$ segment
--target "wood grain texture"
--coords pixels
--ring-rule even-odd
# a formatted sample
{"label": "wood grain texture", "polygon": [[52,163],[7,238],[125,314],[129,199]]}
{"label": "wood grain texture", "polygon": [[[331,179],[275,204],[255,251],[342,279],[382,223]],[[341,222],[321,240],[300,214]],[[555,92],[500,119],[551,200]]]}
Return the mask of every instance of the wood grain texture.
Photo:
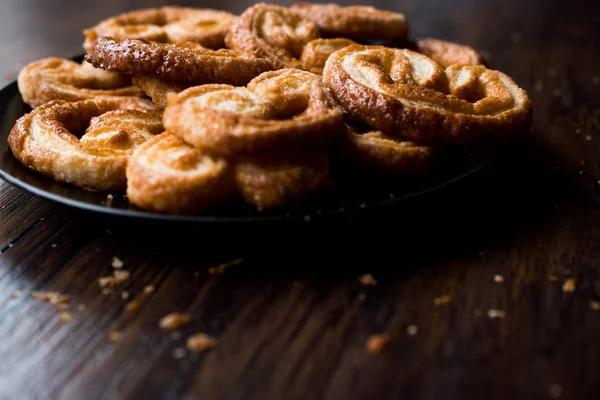
{"label": "wood grain texture", "polygon": [[[155,223],[137,224],[86,214],[38,199],[4,183],[0,184],[0,354],[0,399],[402,399],[600,399],[600,311],[593,310],[589,302],[600,301],[600,64],[600,3],[583,1],[443,0],[394,2],[376,1],[378,6],[406,13],[413,37],[431,36],[465,43],[482,51],[491,65],[509,74],[530,93],[535,105],[534,128],[497,162],[471,179],[388,210],[332,223],[266,227],[244,226],[175,226]],[[51,55],[70,56],[81,52],[81,30],[99,19],[125,10],[167,3],[156,1],[6,1],[0,16],[0,76],[5,84],[24,62]],[[33,291],[57,291],[70,296],[71,322],[62,322],[54,306],[31,298]],[[104,295],[96,279],[112,274],[111,258],[120,257],[131,278]],[[205,353],[183,353],[186,337],[200,331],[217,337],[218,347]],[[192,320],[175,335],[159,330],[159,319],[173,311],[190,313]],[[368,336],[382,332],[391,336],[389,346],[380,354],[367,354],[365,346]],[[244,261],[212,276],[209,267],[240,258]],[[240,13],[250,2],[219,2],[218,7]],[[360,286],[357,275],[373,273],[378,286]],[[565,279],[576,279],[576,290],[570,294],[561,290]],[[434,297],[452,295],[450,304],[434,305]],[[505,311],[505,318],[487,318],[490,308]],[[216,8],[215,2],[170,2]],[[138,310],[126,311],[127,302],[140,301]],[[121,342],[108,340],[113,331],[123,333]],[[411,324],[419,328],[416,335],[406,334]],[[148,284],[157,288],[151,295],[143,292]],[[502,275],[504,282],[496,283],[493,276]]]}

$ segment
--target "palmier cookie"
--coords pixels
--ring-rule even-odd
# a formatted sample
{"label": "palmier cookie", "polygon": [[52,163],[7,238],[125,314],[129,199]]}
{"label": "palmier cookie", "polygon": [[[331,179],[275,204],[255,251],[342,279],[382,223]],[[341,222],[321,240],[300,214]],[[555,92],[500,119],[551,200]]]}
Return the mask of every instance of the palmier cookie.
{"label": "palmier cookie", "polygon": [[437,39],[431,38],[417,39],[414,44],[414,47],[416,51],[425,55],[432,59],[445,68],[455,64],[483,65],[483,60],[480,54],[471,47]]}
{"label": "palmier cookie", "polygon": [[437,63],[424,55],[405,49],[393,49],[385,47],[352,45],[333,53],[327,60],[322,79],[334,96],[342,105],[351,119],[363,122],[390,135],[411,139],[453,143],[485,137],[490,139],[503,137],[526,127],[531,123],[532,105],[527,93],[522,89],[506,74],[480,66],[455,64],[445,70]]}
{"label": "palmier cookie", "polygon": [[151,98],[154,104],[161,108],[165,108],[168,103],[168,97],[173,94],[176,94],[190,87],[190,85],[170,81],[166,81],[150,77],[142,77],[134,76],[132,79],[133,84],[139,87],[147,96]]}
{"label": "palmier cookie", "polygon": [[236,16],[227,12],[208,9],[201,9],[169,6],[165,7],[139,10],[122,14],[102,21],[95,26],[84,30],[84,34],[86,38],[84,45],[85,50],[89,51],[93,42],[101,37],[111,37],[115,39],[141,39],[158,42],[165,43],[194,42],[213,49],[223,48],[225,35],[235,20]]}
{"label": "palmier cookie", "polygon": [[377,9],[370,6],[358,5],[346,7],[331,3],[314,3],[300,2],[292,5],[290,9],[315,22],[324,37],[341,37],[359,40],[377,40],[389,42],[401,42],[405,40],[408,32],[408,25],[403,14]]}
{"label": "palmier cookie", "polygon": [[166,129],[192,145],[208,153],[226,155],[271,151],[275,149],[318,147],[324,146],[336,136],[342,123],[343,113],[341,108],[333,99],[323,85],[319,76],[299,69],[286,68],[261,74],[250,82],[246,88],[226,85],[203,85],[190,88],[174,96],[165,110],[163,120]]}
{"label": "palmier cookie", "polygon": [[432,170],[437,163],[437,157],[436,150],[432,147],[384,134],[383,132],[374,130],[359,130],[347,123],[337,143],[339,152],[346,161],[359,168],[365,168],[377,172],[402,177],[417,176]]}
{"label": "palmier cookie", "polygon": [[[131,152],[139,145],[158,133],[162,131],[161,115],[150,101],[132,97],[106,97],[75,102],[56,100],[38,107],[18,120],[8,136],[8,143],[15,157],[26,166],[58,181],[89,189],[102,190],[124,190],[126,185],[125,168]],[[75,135],[79,132],[84,132],[80,139]]]}
{"label": "palmier cookie", "polygon": [[307,43],[303,49],[300,59],[303,69],[317,74],[321,74],[327,58],[334,52],[348,46],[357,43],[349,39],[343,38],[335,38],[331,39],[317,39]]}
{"label": "palmier cookie", "polygon": [[154,43],[137,39],[130,39],[116,40],[109,38],[100,38],[92,44],[85,58],[89,62],[96,67],[116,72],[140,76],[147,76],[162,79],[193,84],[214,83],[226,83],[234,85],[244,85],[262,72],[275,69],[275,65],[270,59],[260,59],[227,49],[215,50],[206,49],[198,45],[182,44],[170,44]]}
{"label": "palmier cookie", "polygon": [[300,57],[304,46],[309,42],[320,37],[319,30],[315,24],[301,15],[282,6],[259,3],[244,11],[232,26],[225,39],[227,47],[256,57],[272,59],[281,67],[300,67]]}
{"label": "palmier cookie", "polygon": [[306,200],[324,192],[333,187],[333,183],[329,175],[329,163],[326,152],[324,150],[311,152],[297,152],[259,157],[243,158],[238,161],[235,168],[235,178],[239,192],[245,202],[261,209],[280,207]]}
{"label": "palmier cookie", "polygon": [[130,77],[96,68],[86,62],[79,63],[66,59],[51,57],[32,62],[21,69],[17,79],[19,90],[24,102],[32,107],[36,107],[52,100],[58,100],[75,101],[95,98],[99,96],[143,96],[143,92],[138,88],[132,85]]}
{"label": "palmier cookie", "polygon": [[200,212],[216,206],[231,194],[235,188],[231,169],[226,161],[212,158],[204,154],[199,150],[190,146],[175,136],[165,132],[151,139],[140,146],[133,152],[127,167],[127,195],[130,202],[140,208],[153,211],[175,214],[192,213]]}

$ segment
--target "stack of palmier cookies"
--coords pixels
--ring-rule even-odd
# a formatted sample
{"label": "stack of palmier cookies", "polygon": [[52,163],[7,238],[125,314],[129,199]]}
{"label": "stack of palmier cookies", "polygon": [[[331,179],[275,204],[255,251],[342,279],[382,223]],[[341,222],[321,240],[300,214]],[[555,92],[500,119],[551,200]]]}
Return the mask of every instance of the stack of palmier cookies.
{"label": "stack of palmier cookies", "polygon": [[[289,7],[259,3],[237,15],[217,10],[174,7],[140,10],[109,18],[84,31],[85,58],[81,63],[59,58],[47,58],[30,63],[21,70],[17,81],[23,100],[34,109],[17,121],[8,139],[13,153],[24,165],[58,181],[89,189],[126,194],[132,204],[142,209],[166,213],[199,213],[236,197],[260,209],[284,206],[317,196],[337,185],[330,172],[333,162],[378,174],[386,179],[421,176],[436,166],[438,147],[508,136],[529,126],[533,110],[527,94],[506,74],[486,67],[480,55],[470,47],[431,38],[410,40],[404,15],[360,5],[344,7],[333,4],[297,3]],[[330,157],[332,147],[338,156]]]}

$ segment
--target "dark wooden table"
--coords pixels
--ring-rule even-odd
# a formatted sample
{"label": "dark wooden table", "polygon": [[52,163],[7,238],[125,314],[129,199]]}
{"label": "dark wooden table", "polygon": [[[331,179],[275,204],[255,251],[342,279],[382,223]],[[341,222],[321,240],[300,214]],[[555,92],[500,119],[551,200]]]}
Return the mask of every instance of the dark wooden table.
{"label": "dark wooden table", "polygon": [[[530,93],[536,107],[533,129],[491,166],[470,179],[381,213],[328,223],[293,226],[179,226],[131,223],[94,216],[46,201],[0,182],[0,399],[196,398],[201,399],[497,399],[600,399],[600,310],[600,237],[600,2],[529,0],[407,0],[396,2],[376,1],[376,5],[406,13],[413,37],[432,36],[469,44],[482,52],[492,66],[509,74]],[[0,81],[8,83],[25,63],[47,56],[72,56],[82,52],[82,29],[120,11],[163,4],[157,0],[124,1],[5,0],[0,7]],[[112,274],[112,257],[121,259],[131,278],[104,294],[97,278]],[[186,352],[186,337],[200,331],[218,338],[218,347],[203,353]],[[68,323],[56,307],[31,297],[34,291],[59,292],[70,297]],[[174,311],[189,313],[192,321],[176,334],[163,332],[157,324],[164,315]],[[391,342],[380,354],[370,354],[364,349],[369,335],[388,334]],[[184,2],[241,12],[250,2]],[[242,262],[218,274],[210,274],[209,267],[241,258]],[[361,286],[356,276],[373,273],[377,286]],[[451,295],[451,302],[436,305],[434,298]],[[574,291],[562,290],[568,278],[577,285]],[[140,308],[128,312],[126,304],[138,300]],[[155,287],[154,293],[143,293],[148,284]]]}

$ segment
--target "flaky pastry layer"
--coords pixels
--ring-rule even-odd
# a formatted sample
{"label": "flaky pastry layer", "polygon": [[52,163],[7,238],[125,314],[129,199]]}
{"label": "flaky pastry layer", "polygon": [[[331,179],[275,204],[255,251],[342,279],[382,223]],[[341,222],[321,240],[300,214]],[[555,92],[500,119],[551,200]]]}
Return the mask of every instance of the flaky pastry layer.
{"label": "flaky pastry layer", "polygon": [[[126,183],[125,169],[130,155],[135,148],[158,133],[162,131],[161,114],[150,101],[132,97],[100,97],[95,99],[70,102],[55,100],[38,107],[18,120],[9,134],[8,142],[14,156],[26,166],[58,181],[89,189],[119,191],[125,189]],[[75,136],[82,132],[82,137]]]}
{"label": "flaky pastry layer", "polygon": [[110,38],[100,38],[92,43],[85,59],[97,68],[139,76],[155,77],[160,79],[193,84],[214,83],[226,83],[234,85],[245,85],[252,79],[263,72],[276,69],[276,65],[271,60],[257,58],[227,49],[213,50],[190,44],[167,44],[157,43],[136,39],[115,40]]}
{"label": "flaky pastry layer", "polygon": [[315,22],[324,37],[340,37],[365,41],[376,40],[395,42],[405,41],[409,27],[403,14],[377,9],[371,6],[358,5],[348,6],[342,6],[332,3],[317,3],[299,2],[292,5],[290,9]]}
{"label": "flaky pastry layer", "polygon": [[35,61],[27,65],[20,70],[17,81],[20,92],[24,102],[33,108],[53,100],[75,101],[95,98],[99,96],[135,96],[142,97],[143,93],[140,89],[132,85],[130,77],[96,68],[86,62],[79,63],[61,58],[51,57]]}
{"label": "flaky pastry layer", "polygon": [[408,177],[417,176],[432,170],[437,164],[437,152],[435,148],[384,134],[383,132],[374,130],[362,132],[347,124],[340,138],[336,143],[343,157],[356,166],[363,167],[375,172],[380,172],[400,177]]}
{"label": "flaky pastry layer", "polygon": [[270,151],[294,148],[321,147],[330,142],[339,130],[343,117],[342,110],[322,84],[319,76],[299,69],[288,68],[261,74],[250,82],[246,88],[223,85],[204,85],[190,88],[174,96],[165,110],[163,121],[167,130],[180,137],[188,143],[210,154],[229,155]]}
{"label": "flaky pastry layer", "polygon": [[415,41],[415,50],[429,57],[445,68],[446,68],[454,64],[483,65],[483,60],[480,54],[471,47],[455,43],[432,38],[423,38]]}
{"label": "flaky pastry layer", "polygon": [[256,57],[272,59],[281,67],[300,67],[299,59],[301,55],[303,47],[309,42],[320,37],[319,29],[311,20],[304,18],[299,14],[281,6],[262,3],[258,3],[244,11],[232,26],[225,39],[227,47]]}
{"label": "flaky pastry layer", "polygon": [[300,59],[303,69],[318,74],[322,74],[325,63],[328,57],[333,53],[343,48],[357,43],[349,39],[343,38],[333,38],[331,39],[316,39],[306,44],[303,49]]}
{"label": "flaky pastry layer", "polygon": [[237,162],[235,169],[235,177],[239,193],[247,203],[263,209],[285,206],[308,199],[333,187],[333,183],[329,175],[329,162],[325,151],[315,151],[308,153],[280,154],[263,157],[243,158]]}
{"label": "flaky pastry layer", "polygon": [[115,39],[141,39],[165,43],[195,42],[209,48],[216,49],[222,48],[224,44],[224,37],[236,18],[235,14],[211,9],[203,9],[184,7],[166,6],[164,7],[138,10],[126,13],[101,21],[95,26],[84,30],[85,39],[84,48],[88,51],[94,41],[101,37],[111,37]]}
{"label": "flaky pastry layer", "polygon": [[234,188],[232,172],[227,162],[221,159],[215,159],[190,146],[177,137],[165,131],[138,147],[131,156],[127,169],[127,194],[130,202],[140,208],[160,212],[175,214],[200,212],[216,206],[233,192]]}
{"label": "flaky pastry layer", "polygon": [[444,70],[439,64],[422,54],[405,49],[395,49],[379,46],[352,45],[333,53],[327,60],[323,75],[323,81],[351,119],[363,122],[390,135],[419,141],[424,140],[438,142],[460,142],[483,137],[505,137],[530,125],[532,116],[532,104],[526,92],[504,73],[481,66],[455,64]]}

